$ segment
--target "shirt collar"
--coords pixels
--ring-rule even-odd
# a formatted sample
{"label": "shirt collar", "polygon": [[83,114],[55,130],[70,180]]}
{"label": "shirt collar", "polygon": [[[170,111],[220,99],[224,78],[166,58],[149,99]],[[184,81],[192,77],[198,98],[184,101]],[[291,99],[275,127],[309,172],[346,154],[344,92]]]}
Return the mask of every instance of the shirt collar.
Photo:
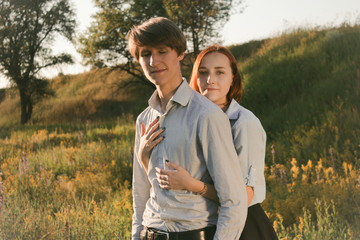
{"label": "shirt collar", "polygon": [[226,112],[225,112],[229,119],[231,120],[238,119],[239,113],[239,109],[240,105],[233,99],[232,100]]}
{"label": "shirt collar", "polygon": [[[175,102],[183,106],[185,106],[187,105],[189,101],[193,90],[191,88],[188,84],[185,78],[183,78],[182,82],[171,99],[170,100],[170,101]],[[149,106],[155,109],[158,109],[160,105],[158,94],[157,90],[155,90],[148,102]]]}

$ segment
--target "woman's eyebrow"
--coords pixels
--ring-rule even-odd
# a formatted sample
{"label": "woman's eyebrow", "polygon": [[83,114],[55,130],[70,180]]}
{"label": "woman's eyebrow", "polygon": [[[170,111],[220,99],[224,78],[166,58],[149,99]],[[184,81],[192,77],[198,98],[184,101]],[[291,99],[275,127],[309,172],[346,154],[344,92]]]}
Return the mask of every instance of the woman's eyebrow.
{"label": "woman's eyebrow", "polygon": [[[221,66],[217,66],[213,68],[217,69],[225,69],[225,67]],[[206,69],[208,68],[204,66],[200,66],[199,69]]]}

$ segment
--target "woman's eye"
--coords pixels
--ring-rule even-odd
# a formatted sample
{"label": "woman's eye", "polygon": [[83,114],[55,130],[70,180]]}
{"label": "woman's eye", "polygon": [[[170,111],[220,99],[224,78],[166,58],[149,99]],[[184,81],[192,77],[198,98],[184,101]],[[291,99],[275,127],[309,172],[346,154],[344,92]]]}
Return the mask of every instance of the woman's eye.
{"label": "woman's eye", "polygon": [[224,72],[222,71],[217,71],[216,73],[219,75],[224,74]]}
{"label": "woman's eye", "polygon": [[199,75],[203,75],[207,74],[207,71],[199,71]]}

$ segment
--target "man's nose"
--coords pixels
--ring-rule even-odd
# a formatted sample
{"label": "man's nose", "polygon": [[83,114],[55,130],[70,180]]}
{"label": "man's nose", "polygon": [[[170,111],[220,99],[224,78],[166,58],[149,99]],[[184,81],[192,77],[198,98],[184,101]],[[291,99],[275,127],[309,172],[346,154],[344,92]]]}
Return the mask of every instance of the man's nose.
{"label": "man's nose", "polygon": [[158,61],[158,59],[156,55],[155,54],[151,54],[150,59],[150,66],[152,66],[156,65],[156,64]]}

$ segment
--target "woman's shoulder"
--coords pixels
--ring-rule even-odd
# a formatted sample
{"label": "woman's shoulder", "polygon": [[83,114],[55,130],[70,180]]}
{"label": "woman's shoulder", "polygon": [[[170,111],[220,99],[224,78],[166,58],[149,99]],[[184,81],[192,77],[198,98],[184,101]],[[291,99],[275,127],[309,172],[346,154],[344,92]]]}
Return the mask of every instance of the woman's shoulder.
{"label": "woman's shoulder", "polygon": [[[260,131],[264,131],[264,129],[258,117],[250,110],[241,105],[235,101],[235,102],[232,107],[233,108],[231,112],[232,112],[231,116],[228,115],[233,131],[235,130],[233,129],[241,129],[244,127],[253,129],[257,129]],[[230,105],[229,108],[231,107]]]}
{"label": "woman's shoulder", "polygon": [[230,120],[235,120],[238,122],[256,121],[260,121],[259,120],[253,112],[241,105],[236,101],[233,99],[230,104],[226,112],[227,115]]}

